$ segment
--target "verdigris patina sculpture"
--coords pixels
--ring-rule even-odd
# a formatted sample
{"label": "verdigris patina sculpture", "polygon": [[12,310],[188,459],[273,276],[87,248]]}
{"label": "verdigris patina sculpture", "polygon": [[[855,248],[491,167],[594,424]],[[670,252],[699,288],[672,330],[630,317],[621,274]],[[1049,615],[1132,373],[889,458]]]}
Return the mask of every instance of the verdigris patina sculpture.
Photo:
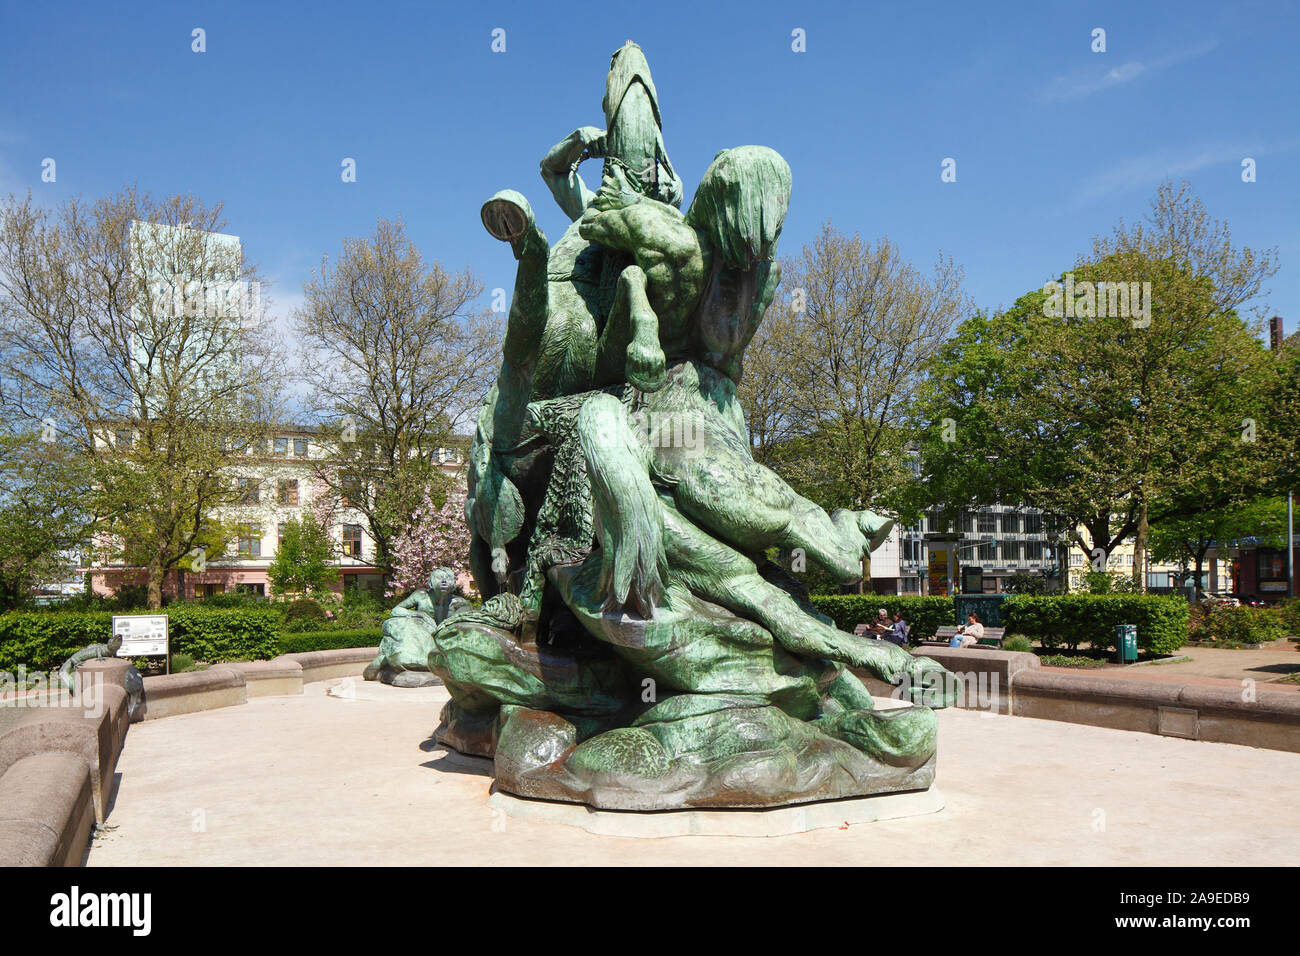
{"label": "verdigris patina sculpture", "polygon": [[[112,635],[108,642],[89,645],[74,654],[64,661],[58,672],[60,684],[69,692],[75,692],[76,688],[74,676],[79,665],[84,662],[116,656],[123,643],[121,635]],[[134,665],[129,665],[123,677],[123,686],[128,696],[128,715],[133,721],[140,712],[143,700],[143,677]]]}
{"label": "verdigris patina sculpture", "polygon": [[471,605],[455,593],[456,582],[454,569],[441,567],[430,572],[427,588],[417,589],[394,607],[382,626],[382,636],[377,657],[363,671],[364,680],[376,680],[396,686],[413,687],[441,683],[440,679],[428,672],[428,657],[432,648],[432,633],[451,613],[466,609]]}
{"label": "verdigris patina sculpture", "polygon": [[[510,243],[518,264],[499,377],[481,412],[471,452],[466,515],[473,533],[470,568],[486,601],[481,608],[453,612],[431,632],[427,666],[451,692],[436,737],[460,751],[494,757],[497,786],[517,795],[583,802],[602,808],[759,807],[929,787],[933,778],[937,723],[926,705],[879,710],[848,664],[945,705],[953,687],[931,679],[943,669],[892,644],[842,633],[810,604],[806,589],[767,556],[772,549],[799,550],[847,584],[860,578],[863,558],[887,537],[893,522],[869,511],[826,513],[752,458],[737,393],[744,353],[780,282],[775,252],[791,194],[791,170],[775,151],[754,145],[721,151],[705,173],[686,214],[678,210],[684,191],[664,149],[657,95],[641,49],[630,42],[613,55],[604,102],[606,130],[581,127],[550,151],[542,163],[543,177],[572,224],[552,248],[522,194],[503,190],[484,204],[482,218],[491,235]],[[576,171],[581,161],[603,157],[602,185],[592,194]]]}

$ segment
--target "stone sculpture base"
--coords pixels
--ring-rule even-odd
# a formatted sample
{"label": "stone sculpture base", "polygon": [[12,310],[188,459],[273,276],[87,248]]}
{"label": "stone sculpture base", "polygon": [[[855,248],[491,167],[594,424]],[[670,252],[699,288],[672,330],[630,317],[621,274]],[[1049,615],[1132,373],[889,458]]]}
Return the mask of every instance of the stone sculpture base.
{"label": "stone sculpture base", "polygon": [[489,797],[488,806],[513,818],[574,826],[599,835],[632,838],[660,838],[682,836],[778,837],[827,828],[842,828],[939,812],[945,805],[944,797],[936,787],[924,790],[831,801],[824,801],[760,810],[670,810],[650,813],[594,809],[585,805],[519,798],[498,790]]}

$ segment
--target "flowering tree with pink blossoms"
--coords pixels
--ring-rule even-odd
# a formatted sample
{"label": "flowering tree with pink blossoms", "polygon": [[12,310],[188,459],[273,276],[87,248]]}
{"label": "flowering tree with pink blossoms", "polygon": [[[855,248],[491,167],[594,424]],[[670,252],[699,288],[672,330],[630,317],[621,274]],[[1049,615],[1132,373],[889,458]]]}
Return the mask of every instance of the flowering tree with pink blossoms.
{"label": "flowering tree with pink blossoms", "polygon": [[405,527],[400,530],[392,540],[390,548],[391,561],[388,596],[401,595],[426,586],[429,573],[437,567],[448,567],[455,571],[458,580],[462,580],[468,569],[468,555],[471,539],[464,517],[465,492],[458,488],[448,488],[430,481],[425,487],[422,499]]}

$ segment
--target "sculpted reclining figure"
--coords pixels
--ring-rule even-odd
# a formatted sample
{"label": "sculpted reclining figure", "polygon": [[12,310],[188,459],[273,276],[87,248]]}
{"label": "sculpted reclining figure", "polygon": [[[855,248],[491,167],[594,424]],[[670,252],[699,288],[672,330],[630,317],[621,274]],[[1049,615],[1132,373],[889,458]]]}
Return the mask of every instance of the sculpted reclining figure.
{"label": "sculpted reclining figure", "polygon": [[[760,806],[927,787],[933,777],[936,723],[932,709],[916,706],[879,710],[847,664],[923,691],[937,666],[891,644],[842,633],[810,604],[805,589],[765,557],[769,548],[799,548],[846,582],[860,577],[862,558],[888,534],[892,522],[870,512],[824,512],[751,458],[736,393],[744,351],[774,295],[780,272],[773,259],[790,195],[790,169],[772,149],[747,146],[717,154],[685,215],[674,208],[682,189],[663,151],[657,103],[643,56],[631,43],[614,55],[605,100],[608,133],[581,129],[549,153],[543,174],[574,223],[551,249],[521,194],[500,192],[484,206],[483,219],[491,234],[510,242],[519,264],[498,382],[481,414],[471,455],[467,517],[475,536],[470,566],[487,600],[482,608],[451,614],[433,633],[428,665],[452,691],[438,739],[463,751],[495,756],[498,786],[515,793],[631,810],[694,806]],[[575,172],[582,155],[605,158],[601,189],[592,195]]]}

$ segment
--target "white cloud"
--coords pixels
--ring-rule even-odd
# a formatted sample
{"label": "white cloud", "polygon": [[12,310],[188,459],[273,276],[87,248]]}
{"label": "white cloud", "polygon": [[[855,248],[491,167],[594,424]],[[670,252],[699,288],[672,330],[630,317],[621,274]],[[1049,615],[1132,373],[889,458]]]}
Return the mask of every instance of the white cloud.
{"label": "white cloud", "polygon": [[1233,176],[1239,171],[1243,157],[1256,157],[1280,150],[1275,147],[1266,147],[1259,144],[1248,145],[1214,143],[1179,149],[1170,148],[1121,160],[1104,171],[1082,181],[1074,198],[1077,204],[1088,203],[1115,192],[1149,187],[1168,179],[1176,179],[1216,165],[1231,167]]}
{"label": "white cloud", "polygon": [[[1139,76],[1153,74],[1178,64],[1199,58],[1211,52],[1218,44],[1218,40],[1209,40],[1195,46],[1146,61],[1136,60],[1126,62],[1118,66],[1107,68],[1101,65],[1054,77],[1045,87],[1038,91],[1038,99],[1045,102],[1061,102],[1084,97],[1131,82]],[[1110,54],[1097,54],[1099,58]]]}

